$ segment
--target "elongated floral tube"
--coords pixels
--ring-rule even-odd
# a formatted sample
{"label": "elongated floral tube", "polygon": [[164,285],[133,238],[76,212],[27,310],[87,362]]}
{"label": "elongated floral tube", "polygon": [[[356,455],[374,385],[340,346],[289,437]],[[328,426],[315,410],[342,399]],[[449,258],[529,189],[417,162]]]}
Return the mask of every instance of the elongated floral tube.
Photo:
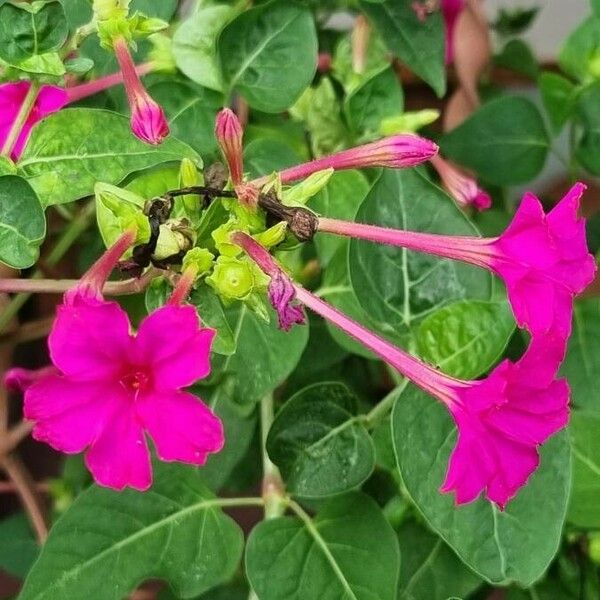
{"label": "elongated floral tube", "polygon": [[540,202],[533,194],[526,194],[512,222],[502,235],[496,238],[481,238],[420,233],[324,218],[319,220],[318,231],[395,246],[469,263],[493,271],[505,281],[512,309],[519,326],[526,328],[534,335],[551,333],[565,340],[570,336],[574,296],[580,293],[593,281],[597,268],[595,259],[588,251],[585,230],[585,220],[578,218],[579,203],[586,186],[577,183],[556,206],[546,215]]}
{"label": "elongated floral tube", "polygon": [[[434,142],[416,135],[404,134],[389,137],[302,164],[280,171],[280,176],[282,183],[289,183],[309,176],[316,172],[332,168],[335,170],[354,169],[373,167],[406,168],[415,166],[429,160],[436,155],[439,149]],[[252,181],[253,186],[260,187],[268,182],[269,176]]]}
{"label": "elongated floral tube", "polygon": [[284,278],[293,289],[295,298],[370,350],[416,385],[439,400],[447,407],[459,430],[458,442],[451,456],[445,481],[440,491],[454,492],[457,504],[472,502],[483,492],[502,509],[526,482],[539,464],[538,446],[567,424],[569,415],[569,390],[566,382],[554,380],[565,351],[564,341],[554,336],[544,336],[535,339],[521,359],[515,363],[504,361],[486,379],[479,381],[463,381],[444,374],[377,335],[302,287],[290,281],[270,255],[246,234],[237,233],[232,237],[267,274]]}
{"label": "elongated floral tube", "polygon": [[119,37],[113,42],[114,51],[123,75],[123,80],[131,111],[131,127],[134,134],[144,142],[154,145],[160,144],[169,133],[169,126],[162,108],[153,100],[144,87],[137,72],[126,41],[123,37]]}

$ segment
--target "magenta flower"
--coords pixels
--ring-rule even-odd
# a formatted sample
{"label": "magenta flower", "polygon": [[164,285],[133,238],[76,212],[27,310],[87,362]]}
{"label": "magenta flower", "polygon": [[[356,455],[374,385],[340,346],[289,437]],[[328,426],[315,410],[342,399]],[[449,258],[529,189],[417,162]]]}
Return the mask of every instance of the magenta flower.
{"label": "magenta flower", "polygon": [[114,41],[114,51],[123,75],[123,80],[131,111],[131,129],[138,138],[149,144],[156,145],[160,144],[169,133],[169,126],[163,110],[151,97],[145,89],[137,72],[126,41],[121,37]]}
{"label": "magenta flower", "polygon": [[201,328],[195,308],[171,303],[157,310],[143,320],[136,335],[132,335],[128,316],[118,303],[102,299],[101,289],[119,257],[135,236],[130,235],[118,241],[88,273],[77,287],[65,295],[49,338],[50,354],[54,369],[40,372],[37,377],[24,378],[21,373],[7,375],[10,382],[22,381],[25,386],[24,415],[34,422],[33,437],[65,453],[85,452],[85,462],[98,484],[116,489],[131,487],[143,491],[151,485],[152,478],[147,436],[153,440],[158,457],[165,461],[179,461],[195,465],[205,464],[208,454],[221,450],[224,441],[221,421],[194,395],[182,390],[210,373],[210,349],[216,331]]}
{"label": "magenta flower", "polygon": [[441,0],[441,8],[444,21],[446,46],[445,55],[445,60],[446,64],[452,63],[454,56],[454,37],[456,25],[459,17],[465,5],[465,0]]}
{"label": "magenta flower", "polygon": [[477,181],[466,174],[454,164],[438,155],[431,159],[431,163],[438,173],[446,190],[456,201],[460,205],[464,207],[473,206],[476,210],[481,211],[489,209],[492,204],[492,199],[486,192],[479,187]]}
{"label": "magenta flower", "polygon": [[[332,168],[336,170],[355,169],[373,167],[406,168],[415,166],[430,159],[437,154],[439,148],[434,142],[418,136],[409,134],[403,134],[389,137],[299,165],[281,171],[280,176],[282,183],[289,183],[309,176],[316,172]],[[258,188],[267,183],[269,177],[263,177],[251,183]]]}
{"label": "magenta flower", "polygon": [[[524,484],[539,465],[538,447],[568,423],[569,389],[565,381],[554,381],[565,352],[565,341],[552,335],[534,339],[524,356],[516,363],[505,360],[486,379],[479,381],[464,381],[445,375],[370,331],[318,297],[288,280],[288,284],[296,292],[293,297],[358,341],[416,385],[442,402],[450,412],[458,428],[458,442],[452,454],[442,492],[455,491],[457,505],[474,501],[482,492],[502,509]],[[246,234],[236,233],[234,239],[265,273],[288,279],[272,257]]]}
{"label": "magenta flower", "polygon": [[[10,155],[13,160],[18,160],[22,153],[34,125],[47,116],[63,108],[69,101],[66,91],[59,87],[44,85],[40,90],[31,111],[14,144]],[[5,83],[0,85],[0,147],[4,146],[13,125],[31,86],[29,80],[12,83]]]}
{"label": "magenta flower", "polygon": [[285,331],[289,331],[294,324],[306,324],[304,311],[296,302],[296,292],[290,280],[271,256],[259,243],[246,233],[236,232],[231,235],[231,241],[244,249],[267,275],[271,278],[268,288],[268,296],[271,303],[278,315],[279,327]]}
{"label": "magenta flower", "polygon": [[242,183],[243,179],[243,148],[242,144],[243,136],[243,130],[240,122],[234,112],[227,107],[219,112],[216,119],[215,132],[215,136],[220,148],[229,168],[231,179],[234,185],[238,185]]}
{"label": "magenta flower", "polygon": [[511,224],[499,238],[482,238],[450,236],[412,232],[322,218],[319,222],[319,231],[332,233],[397,246],[469,263],[491,270],[504,279],[514,315],[520,327],[526,328],[534,335],[550,333],[565,340],[570,335],[574,295],[582,292],[593,280],[597,269],[595,259],[588,251],[585,232],[585,220],[578,217],[579,202],[586,187],[577,183],[558,204],[545,216],[541,202],[532,194],[526,194]]}

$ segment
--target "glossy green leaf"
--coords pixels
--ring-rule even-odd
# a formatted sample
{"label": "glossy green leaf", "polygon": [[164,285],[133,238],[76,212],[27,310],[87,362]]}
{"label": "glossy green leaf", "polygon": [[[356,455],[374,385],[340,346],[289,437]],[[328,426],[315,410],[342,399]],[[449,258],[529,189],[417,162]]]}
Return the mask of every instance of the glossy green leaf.
{"label": "glossy green leaf", "polygon": [[231,6],[217,5],[201,8],[180,25],[173,36],[173,55],[179,69],[193,81],[207,88],[222,91],[223,87],[219,66],[216,56],[216,48],[217,38],[221,30],[235,13]]}
{"label": "glossy green leaf", "polygon": [[442,15],[439,11],[431,15],[423,22],[419,20],[410,2],[399,2],[395,0],[385,0],[375,3],[365,0],[360,0],[360,6],[383,38],[391,52],[434,89],[437,95],[441,97],[444,93],[446,88],[444,61],[445,41]]}
{"label": "glossy green leaf", "polygon": [[14,175],[0,176],[0,261],[12,267],[19,269],[27,268],[33,265],[39,257],[39,248],[45,236],[46,230],[46,224],[44,214],[37,195],[30,185],[23,179]]}
{"label": "glossy green leaf", "polygon": [[398,531],[402,559],[397,600],[446,600],[450,597],[466,598],[482,584],[481,580],[463,564],[442,539],[423,527],[412,521],[406,521]]}
{"label": "glossy green leaf", "polygon": [[494,63],[499,66],[524,75],[533,79],[537,77],[539,70],[539,66],[530,46],[520,39],[510,39],[502,49],[500,53],[494,57]]}
{"label": "glossy green leaf", "polygon": [[306,516],[304,521],[296,517],[284,517],[262,522],[251,532],[246,549],[246,570],[252,587],[261,600],[288,600],[292,598],[309,600],[395,600],[400,556],[394,532],[373,500],[361,493],[352,493],[328,501],[314,519]]}
{"label": "glossy green leaf", "polygon": [[246,404],[257,402],[266,394],[272,391],[291,373],[298,363],[308,339],[308,326],[298,326],[287,332],[280,330],[274,312],[270,313],[270,322],[266,323],[244,305],[239,304],[227,310],[226,314],[236,342],[236,352],[227,357],[219,370],[233,377],[234,381],[232,396],[237,403]]}
{"label": "glossy green leaf", "polygon": [[543,168],[549,148],[549,143],[543,120],[536,106],[530,101],[522,97],[512,96],[502,96],[483,105],[465,121],[441,140],[441,145],[443,152],[460,164],[472,169],[487,182],[502,186],[526,183],[535,177]]}
{"label": "glossy green leaf", "polygon": [[216,115],[223,105],[223,99],[222,95],[211,90],[179,81],[167,80],[147,86],[152,96],[164,108],[170,127],[172,136],[186,143],[203,156],[216,153],[217,147],[214,130]]}
{"label": "glossy green leaf", "polygon": [[[383,332],[388,331],[398,336],[414,333],[414,326],[447,303],[462,299],[486,299],[490,297],[491,279],[487,271],[453,261],[443,260],[424,254],[359,240],[351,240],[349,253],[350,277],[354,292],[363,309]],[[359,222],[406,230],[457,235],[477,235],[475,228],[444,192],[416,170],[385,170],[381,174],[359,209],[356,218]]]}
{"label": "glossy green leaf", "polygon": [[577,103],[576,110],[583,129],[583,133],[576,147],[576,156],[580,163],[591,173],[596,175],[600,175],[600,115],[597,110],[597,104],[600,100],[600,83],[595,83],[584,90],[579,96]]}
{"label": "glossy green leaf", "polygon": [[142,493],[131,491],[118,492],[94,486],[81,494],[68,511],[54,526],[40,556],[30,573],[20,596],[21,600],[69,600],[86,597],[96,600],[121,600],[142,581],[149,578],[166,579],[179,597],[192,597],[230,579],[238,565],[243,545],[242,532],[236,523],[220,510],[220,502],[203,484],[197,471],[189,467],[160,464],[155,469],[155,482],[149,491]]}
{"label": "glossy green leaf", "polygon": [[591,16],[579,25],[566,39],[559,53],[558,60],[561,69],[569,75],[583,83],[590,83],[598,77],[599,71],[598,62],[600,58],[600,19],[596,16]]}
{"label": "glossy green leaf", "polygon": [[417,348],[421,357],[443,371],[455,377],[468,380],[474,379],[489,369],[503,353],[515,329],[515,321],[507,302],[467,301],[456,302],[439,309],[420,323],[416,333]]}
{"label": "glossy green leaf", "polygon": [[140,141],[131,133],[127,117],[103,110],[80,108],[62,110],[50,116],[35,127],[29,142],[18,164],[20,174],[29,180],[44,206],[67,203],[92,194],[96,181],[116,184],[133,172],[155,166],[168,161],[179,161],[185,157],[197,160],[197,154],[187,145],[173,138],[168,139],[159,146],[150,146]]}
{"label": "glossy green leaf", "polygon": [[39,554],[39,547],[35,539],[29,522],[26,515],[21,512],[0,520],[0,539],[3,541],[0,545],[0,568],[17,577],[24,578]]}
{"label": "glossy green leaf", "polygon": [[600,515],[599,511],[600,491],[600,414],[575,411],[571,418],[570,429],[573,457],[573,486],[571,494],[568,516],[568,521],[576,526],[584,528],[600,529]]}
{"label": "glossy green leaf", "polygon": [[68,25],[62,4],[57,0],[39,1],[29,3],[21,2],[5,2],[0,5],[0,58],[11,64],[15,64],[32,56],[58,50],[66,40],[68,33]]}
{"label": "glossy green leaf", "polygon": [[281,470],[288,491],[300,497],[312,498],[325,497],[348,491],[362,484],[370,475],[374,467],[374,446],[368,433],[356,414],[357,398],[341,383],[319,383],[308,387],[296,394],[284,404],[278,413],[269,433],[267,447],[270,458]]}
{"label": "glossy green leaf", "polygon": [[253,178],[272,173],[292,166],[301,162],[301,159],[291,146],[277,139],[259,138],[247,145],[244,149],[244,163],[245,171]]}
{"label": "glossy green leaf", "polygon": [[466,564],[483,578],[495,584],[517,583],[526,587],[541,577],[558,549],[569,496],[571,477],[570,447],[568,434],[564,431],[556,435],[544,445],[541,451],[541,465],[503,512],[483,498],[456,508],[453,495],[440,493],[439,489],[444,480],[450,453],[456,442],[456,431],[450,416],[443,405],[413,386],[408,386],[404,392],[398,395],[392,418],[393,439],[399,469],[408,494],[431,526],[453,549]]}
{"label": "glossy green leaf", "polygon": [[55,52],[46,53],[32,56],[17,63],[14,66],[20,70],[28,73],[40,75],[47,75],[55,77],[60,77],[66,73],[66,69],[59,54]]}
{"label": "glossy green leaf", "polygon": [[561,375],[569,381],[572,397],[572,402],[579,408],[600,413],[600,391],[597,384],[597,378],[600,371],[600,300],[595,298],[576,301],[574,309],[573,332],[570,338],[567,354],[561,369]]}
{"label": "glossy green leaf", "polygon": [[290,107],[310,83],[316,71],[317,57],[317,39],[313,17],[309,10],[294,2],[275,1],[243,12],[224,28],[217,42],[223,80],[227,90],[240,92],[253,108],[267,112],[280,112]]}
{"label": "glossy green leaf", "polygon": [[[357,170],[335,172],[324,189],[310,201],[309,207],[316,212],[323,216],[345,220],[353,220],[358,208],[369,191],[369,183],[363,174]],[[330,234],[318,234],[314,240],[321,264],[325,266],[329,263],[338,249],[344,244],[344,240],[338,236]]]}
{"label": "glossy green leaf", "polygon": [[550,72],[543,72],[539,77],[538,82],[543,102],[553,128],[555,132],[559,132],[567,121],[574,109],[577,93],[577,87],[570,81],[564,77],[558,74]]}
{"label": "glossy green leaf", "polygon": [[367,134],[377,134],[380,128],[381,122],[386,118],[395,116],[403,112],[404,95],[396,73],[390,65],[385,68],[372,76],[359,86],[346,98],[344,109],[349,124],[355,135],[360,136]]}

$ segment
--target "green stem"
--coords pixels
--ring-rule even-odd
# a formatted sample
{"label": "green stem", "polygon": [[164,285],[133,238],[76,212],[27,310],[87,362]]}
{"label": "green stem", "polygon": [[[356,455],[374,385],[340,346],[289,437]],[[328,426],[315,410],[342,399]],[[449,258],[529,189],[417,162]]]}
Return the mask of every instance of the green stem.
{"label": "green stem", "polygon": [[[93,202],[84,207],[74,220],[67,227],[46,259],[46,264],[51,267],[55,266],[63,257],[82,233],[86,230],[90,223],[91,218],[95,210],[95,206]],[[13,319],[31,295],[30,293],[23,293],[15,296],[7,306],[0,314],[0,332],[2,332]],[[43,272],[38,269],[33,273],[32,278],[39,279],[43,277]]]}
{"label": "green stem", "polygon": [[214,504],[223,508],[232,507],[255,506],[264,506],[264,500],[260,497],[240,497],[238,498],[216,498]]}
{"label": "green stem", "polygon": [[261,444],[263,468],[263,480],[262,491],[265,504],[265,519],[270,519],[282,516],[285,510],[285,498],[284,485],[278,468],[269,458],[266,448],[266,443],[268,434],[274,419],[273,394],[269,393],[261,400]]}
{"label": "green stem", "polygon": [[24,125],[28,118],[37,98],[40,89],[40,85],[37,81],[32,81],[30,87],[14,122],[13,123],[0,153],[5,156],[10,157],[13,148],[20,135]]}

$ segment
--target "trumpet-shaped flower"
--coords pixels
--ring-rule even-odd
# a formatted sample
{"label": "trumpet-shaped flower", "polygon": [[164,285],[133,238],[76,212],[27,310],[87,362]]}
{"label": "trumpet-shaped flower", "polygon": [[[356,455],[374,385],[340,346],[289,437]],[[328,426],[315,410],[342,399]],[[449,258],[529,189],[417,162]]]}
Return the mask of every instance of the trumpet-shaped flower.
{"label": "trumpet-shaped flower", "polygon": [[473,264],[493,271],[505,280],[511,306],[519,326],[526,328],[534,335],[550,333],[565,339],[570,335],[574,295],[582,292],[593,279],[597,269],[595,259],[588,251],[585,232],[585,220],[578,218],[579,202],[586,187],[577,183],[558,204],[546,215],[539,200],[532,194],[525,195],[510,226],[497,238],[480,238],[419,233],[320,218],[318,230],[410,249]]}
{"label": "trumpet-shaped flower", "polygon": [[27,378],[21,373],[8,374],[8,382],[25,386],[24,415],[34,423],[33,437],[65,453],[85,452],[85,462],[98,484],[117,489],[129,486],[143,491],[151,485],[152,478],[147,437],[152,438],[159,459],[203,465],[209,453],[220,451],[223,445],[223,429],[220,420],[195,396],[182,390],[210,373],[210,352],[215,330],[201,328],[195,308],[171,303],[157,310],[144,319],[134,336],[127,314],[118,304],[103,298],[100,289],[125,246],[118,241],[83,279],[81,284],[66,294],[49,337],[49,350],[54,369],[45,369],[36,376]]}

